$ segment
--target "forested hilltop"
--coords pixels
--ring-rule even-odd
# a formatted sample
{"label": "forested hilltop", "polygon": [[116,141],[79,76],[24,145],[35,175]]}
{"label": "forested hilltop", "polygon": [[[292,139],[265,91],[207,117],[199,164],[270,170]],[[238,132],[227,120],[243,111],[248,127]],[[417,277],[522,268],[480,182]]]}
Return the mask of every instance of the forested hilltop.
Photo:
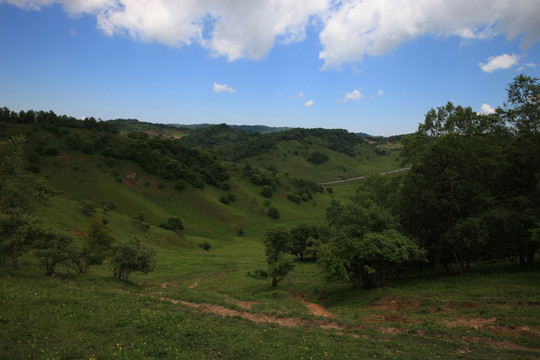
{"label": "forested hilltop", "polygon": [[[177,358],[256,358],[262,354],[270,358],[371,358],[390,355],[397,358],[430,358],[458,353],[461,358],[535,358],[540,352],[540,321],[538,315],[538,249],[540,245],[540,87],[538,79],[520,75],[508,86],[507,100],[492,114],[480,114],[467,107],[450,103],[429,110],[415,133],[389,139],[362,137],[344,130],[292,129],[266,134],[244,131],[224,124],[197,129],[157,128],[134,120],[104,121],[88,118],[81,120],[52,112],[0,110],[0,352],[10,358]],[[323,187],[322,182],[366,175],[363,181]],[[376,175],[400,169],[390,175]]]}

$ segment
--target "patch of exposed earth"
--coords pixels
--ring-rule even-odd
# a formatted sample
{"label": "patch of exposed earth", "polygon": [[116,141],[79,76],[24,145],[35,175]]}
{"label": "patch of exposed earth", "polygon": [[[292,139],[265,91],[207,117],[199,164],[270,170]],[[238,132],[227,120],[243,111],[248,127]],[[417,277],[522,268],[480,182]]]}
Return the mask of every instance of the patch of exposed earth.
{"label": "patch of exposed earth", "polygon": [[306,301],[306,295],[298,291],[291,291],[290,294],[301,303],[307,305],[310,315],[323,317],[334,318],[336,316],[323,306],[315,303],[311,303]]}

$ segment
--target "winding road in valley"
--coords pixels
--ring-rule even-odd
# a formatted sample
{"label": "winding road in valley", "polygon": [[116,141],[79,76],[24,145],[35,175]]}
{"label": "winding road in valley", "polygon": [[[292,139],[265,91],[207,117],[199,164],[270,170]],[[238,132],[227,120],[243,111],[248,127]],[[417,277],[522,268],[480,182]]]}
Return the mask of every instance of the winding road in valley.
{"label": "winding road in valley", "polygon": [[[340,185],[355,182],[362,181],[368,178],[370,176],[360,176],[362,177],[358,177],[341,180],[329,182],[325,182],[319,183],[319,185],[324,186],[336,185]],[[410,170],[410,168],[403,168],[401,169],[395,170],[381,173],[378,175],[390,175]]]}

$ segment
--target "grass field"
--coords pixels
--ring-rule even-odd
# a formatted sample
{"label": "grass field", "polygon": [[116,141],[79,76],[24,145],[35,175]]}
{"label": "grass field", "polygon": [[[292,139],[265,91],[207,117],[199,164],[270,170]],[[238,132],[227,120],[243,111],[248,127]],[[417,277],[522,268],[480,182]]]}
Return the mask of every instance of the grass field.
{"label": "grass field", "polygon": [[[132,275],[129,282],[114,281],[106,265],[94,267],[90,274],[77,276],[62,273],[52,278],[44,277],[30,254],[21,259],[22,270],[13,270],[7,263],[0,267],[0,357],[7,359],[113,359],[117,358],[226,359],[344,359],[372,358],[395,359],[533,359],[540,356],[540,296],[538,289],[538,268],[520,271],[499,265],[487,265],[469,274],[432,279],[419,270],[389,288],[369,291],[352,289],[348,284],[328,284],[317,277],[317,267],[310,263],[299,263],[295,272],[274,289],[266,282],[246,277],[245,273],[259,266],[263,259],[263,248],[256,239],[240,238],[227,242],[214,241],[212,250],[207,252],[196,247],[164,246],[158,250],[158,268],[148,276]],[[202,239],[188,238],[193,244]]]}
{"label": "grass field", "polygon": [[[265,256],[261,239],[267,229],[278,226],[291,227],[300,223],[325,224],[325,210],[332,199],[345,200],[355,193],[356,184],[333,185],[333,194],[316,193],[310,201],[297,204],[287,200],[279,189],[269,200],[260,194],[261,189],[233,170],[228,191],[209,186],[202,190],[189,187],[178,192],[173,185],[146,173],[132,161],[108,162],[103,156],[65,150],[61,134],[52,136],[40,128],[28,131],[22,126],[14,125],[4,129],[7,135],[25,132],[30,142],[60,148],[60,155],[39,157],[40,175],[47,179],[56,195],[38,205],[35,212],[56,228],[74,233],[76,241],[82,241],[93,219],[106,219],[107,229],[119,240],[136,236],[157,250],[156,270],[146,276],[134,274],[125,282],[114,280],[107,264],[92,267],[89,274],[70,274],[61,267],[53,278],[43,276],[44,271],[31,251],[19,258],[20,269],[14,270],[8,260],[0,266],[0,359],[373,359],[534,359],[540,357],[540,295],[538,278],[539,266],[519,270],[504,264],[485,264],[472,268],[471,273],[431,278],[428,269],[409,269],[388,288],[373,290],[359,290],[346,283],[328,283],[321,278],[316,263],[297,261],[295,270],[275,289],[267,282],[247,277],[246,273],[265,266]],[[286,172],[306,171],[316,180],[336,175],[331,166],[313,166],[304,161],[291,161],[289,154],[280,168],[280,177]],[[380,162],[366,163],[366,169],[352,163],[344,165],[349,175],[367,175],[396,168],[399,163],[389,155]],[[297,149],[292,141],[266,158],[249,160],[262,167]],[[158,225],[173,216],[181,218],[186,228],[181,233],[162,229]],[[150,230],[143,230],[131,219],[142,212]],[[279,208],[280,220],[271,219],[265,214],[270,205]],[[85,202],[94,203],[96,211],[90,216],[80,212]],[[232,192],[237,199],[226,206],[218,198]],[[115,210],[106,210],[103,201],[114,202]],[[212,246],[209,252],[198,246],[206,241]],[[329,164],[350,161],[345,159],[330,159]],[[239,228],[246,232],[243,236],[236,235]]]}

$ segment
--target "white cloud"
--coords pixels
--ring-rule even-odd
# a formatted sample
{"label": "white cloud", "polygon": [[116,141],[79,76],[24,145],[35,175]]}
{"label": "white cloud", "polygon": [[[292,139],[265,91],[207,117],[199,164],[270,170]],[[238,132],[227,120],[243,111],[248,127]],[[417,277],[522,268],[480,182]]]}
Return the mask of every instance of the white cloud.
{"label": "white cloud", "polygon": [[302,91],[300,91],[297,96],[299,97],[297,98],[303,98],[304,96],[304,95]]}
{"label": "white cloud", "polygon": [[505,35],[511,40],[523,34],[522,47],[527,48],[540,39],[540,7],[536,1],[524,0],[451,0],[403,0],[399,1],[389,0],[344,0],[334,9],[328,13],[324,21],[324,27],[320,34],[320,40],[323,48],[318,57],[326,62],[322,68],[339,67],[347,63],[361,62],[365,55],[379,56],[407,41],[426,35],[445,37],[456,36],[465,40],[484,39],[499,34]]}
{"label": "white cloud", "polygon": [[484,72],[490,73],[496,70],[503,69],[508,69],[512,67],[518,63],[521,57],[515,54],[511,55],[504,53],[504,54],[497,56],[487,58],[487,63],[482,63],[482,62],[478,64]]}
{"label": "white cloud", "polygon": [[384,92],[383,90],[378,90],[378,95],[381,96],[385,93]]}
{"label": "white cloud", "polygon": [[481,107],[481,109],[480,113],[483,114],[491,114],[495,113],[495,109],[490,106],[489,104],[485,103],[483,103]]}
{"label": "white cloud", "polygon": [[304,104],[306,107],[310,107],[314,105],[314,101],[313,100],[309,100],[304,103]]}
{"label": "white cloud", "polygon": [[233,88],[226,84],[222,84],[214,83],[213,86],[213,91],[216,93],[226,92],[229,93],[233,93],[237,90],[235,90]]}
{"label": "white cloud", "polygon": [[347,102],[351,100],[358,100],[364,97],[365,96],[361,93],[360,89],[355,89],[350,93],[346,93],[345,97],[341,99],[336,100],[336,102]]}
{"label": "white cloud", "polygon": [[527,0],[368,0],[119,0],[0,0],[23,8],[35,10],[58,3],[72,16],[91,14],[96,16],[99,29],[109,36],[120,34],[145,42],[157,42],[173,47],[189,45],[203,46],[214,56],[222,56],[231,61],[241,58],[263,59],[275,44],[286,44],[305,40],[307,26],[318,32],[322,49],[318,57],[324,61],[324,68],[337,67],[347,63],[361,62],[365,55],[377,56],[385,53],[405,42],[426,35],[445,37],[456,36],[465,40],[485,39],[497,35],[504,35],[510,40],[520,37],[523,49],[529,47],[540,40],[540,8],[537,1]]}

